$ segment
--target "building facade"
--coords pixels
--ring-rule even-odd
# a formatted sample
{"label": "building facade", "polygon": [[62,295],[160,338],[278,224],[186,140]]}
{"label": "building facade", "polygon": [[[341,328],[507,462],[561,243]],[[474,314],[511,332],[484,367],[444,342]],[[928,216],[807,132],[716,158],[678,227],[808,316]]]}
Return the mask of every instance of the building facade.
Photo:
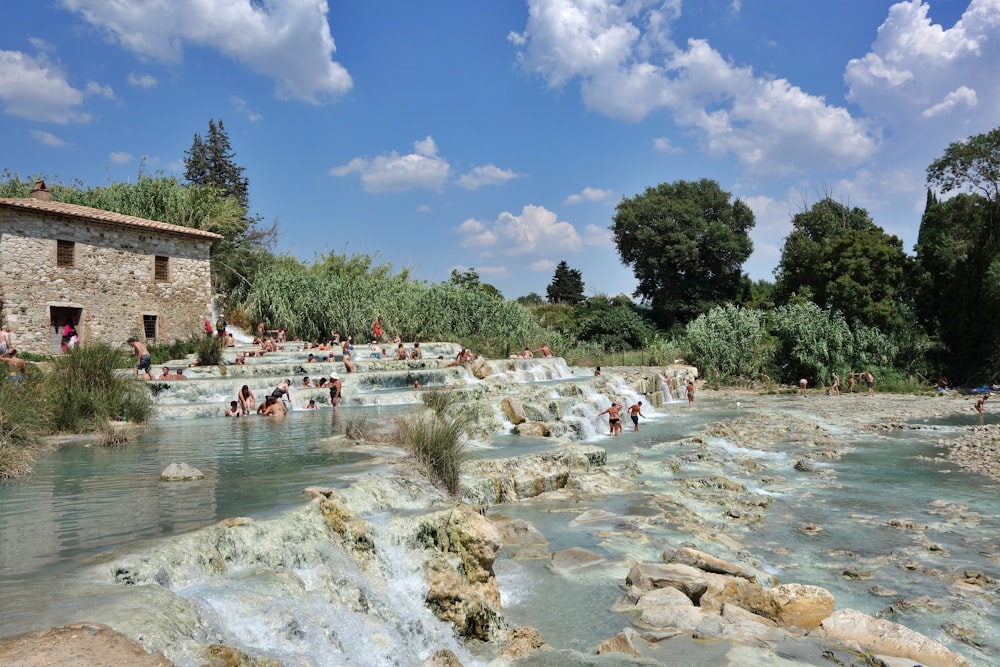
{"label": "building facade", "polygon": [[200,334],[211,310],[210,246],[221,236],[210,232],[50,200],[45,184],[38,182],[30,198],[0,198],[0,322],[9,327],[17,350],[38,353],[60,352],[62,328],[68,323],[75,327],[82,343],[101,342],[113,345],[124,344],[128,338],[167,342]]}

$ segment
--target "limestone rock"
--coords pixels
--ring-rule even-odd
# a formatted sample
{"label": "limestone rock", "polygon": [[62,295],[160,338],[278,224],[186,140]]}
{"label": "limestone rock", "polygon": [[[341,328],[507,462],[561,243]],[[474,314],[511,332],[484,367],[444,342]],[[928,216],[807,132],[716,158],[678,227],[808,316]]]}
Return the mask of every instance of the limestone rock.
{"label": "limestone rock", "polygon": [[627,628],[626,630],[613,637],[602,642],[598,646],[596,652],[599,655],[616,652],[623,653],[633,657],[640,657],[640,653],[635,647],[632,639],[634,635],[633,629]]}
{"label": "limestone rock", "polygon": [[523,424],[526,420],[525,411],[522,403],[517,398],[508,396],[501,401],[501,407],[508,418],[513,424],[518,425]]}
{"label": "limestone rock", "polygon": [[549,565],[550,569],[557,572],[565,572],[603,563],[605,560],[602,556],[581,547],[572,547],[557,552],[552,555]]}
{"label": "limestone rock", "polygon": [[735,602],[747,610],[774,621],[780,626],[808,630],[813,629],[833,613],[835,602],[833,595],[825,589],[815,586],[792,583],[779,586],[772,589],[760,589],[756,590],[752,587],[745,587]]}
{"label": "limestone rock", "polygon": [[485,358],[480,357],[473,361],[471,367],[471,371],[476,378],[480,379],[484,379],[493,374],[493,369]]}
{"label": "limestone rock", "polygon": [[539,421],[532,421],[518,424],[515,428],[515,432],[519,435],[525,436],[542,437],[548,436],[550,432],[548,425],[546,423]]}
{"label": "limestone rock", "polygon": [[427,562],[425,573],[429,586],[425,601],[428,607],[440,619],[453,624],[460,636],[487,641],[492,641],[503,635],[508,626],[499,611],[499,592],[494,578],[491,584],[472,584],[443,558],[438,558]]}
{"label": "limestone rock", "polygon": [[695,629],[703,619],[703,614],[702,610],[692,605],[658,605],[645,608],[641,616],[635,624],[639,627],[656,630],[674,628],[687,632]]}
{"label": "limestone rock", "polygon": [[901,657],[916,661],[928,667],[956,667],[968,665],[967,660],[961,655],[951,652],[941,644],[905,627],[883,619],[877,619],[852,609],[843,609],[835,612],[822,622],[820,633],[827,638],[843,643],[855,644],[864,650],[874,653]]}
{"label": "limestone rock", "polygon": [[669,586],[677,589],[684,593],[694,604],[698,605],[701,597],[708,589],[708,585],[705,573],[691,566],[680,564],[641,563],[632,567],[626,579],[626,584],[633,584],[644,590]]}
{"label": "limestone rock", "polygon": [[422,667],[463,667],[461,662],[454,652],[449,649],[440,649],[422,662]]}
{"label": "limestone rock", "polygon": [[662,560],[666,563],[678,563],[691,566],[707,572],[740,577],[753,581],[756,577],[739,566],[706,553],[689,547],[682,547],[678,549],[665,549],[662,555]]}
{"label": "limestone rock", "polygon": [[163,481],[176,481],[197,480],[204,479],[205,476],[203,472],[185,463],[172,463],[165,468],[161,473],[160,478]]}
{"label": "limestone rock", "polygon": [[682,592],[675,588],[670,586],[662,588],[655,589],[642,593],[641,597],[633,603],[633,608],[640,610],[656,606],[693,606],[693,602]]}
{"label": "limestone rock", "polygon": [[509,633],[501,655],[507,658],[517,658],[537,650],[550,647],[543,638],[540,632],[537,628],[529,626],[518,626],[511,629]]}

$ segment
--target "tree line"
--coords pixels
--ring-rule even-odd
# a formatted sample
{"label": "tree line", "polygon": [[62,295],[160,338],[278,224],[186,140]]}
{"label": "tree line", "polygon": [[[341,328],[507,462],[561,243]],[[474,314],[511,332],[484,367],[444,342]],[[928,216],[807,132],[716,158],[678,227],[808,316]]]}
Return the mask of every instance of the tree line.
{"label": "tree line", "polygon": [[[362,336],[376,313],[394,319],[394,331],[413,338],[450,337],[497,355],[545,342],[568,356],[653,349],[685,356],[718,382],[774,380],[791,383],[804,376],[821,385],[835,372],[866,369],[883,375],[930,381],[943,374],[965,383],[990,382],[1000,370],[1000,342],[995,330],[1000,311],[1000,129],[951,144],[927,170],[927,198],[913,255],[906,254],[901,240],[880,228],[865,209],[849,206],[828,195],[793,216],[773,281],[751,281],[741,268],[753,250],[749,234],[756,221],[750,208],[710,179],[664,183],[619,202],[610,228],[622,262],[632,268],[638,284],[632,296],[585,295],[582,272],[561,261],[543,298],[534,293],[509,301],[471,269],[453,272],[448,282],[427,283],[366,256],[325,255],[306,263],[273,250],[278,228],[250,212],[250,184],[236,158],[222,122],[212,119],[205,136],[196,133],[185,155],[184,179],[140,172],[136,182],[88,188],[79,183],[51,186],[54,199],[217,232],[223,237],[212,249],[213,281],[233,322],[267,321],[303,338],[324,338],[331,330]],[[5,171],[0,181],[0,197],[27,197],[33,181]],[[352,294],[351,300],[331,298],[332,294]]]}

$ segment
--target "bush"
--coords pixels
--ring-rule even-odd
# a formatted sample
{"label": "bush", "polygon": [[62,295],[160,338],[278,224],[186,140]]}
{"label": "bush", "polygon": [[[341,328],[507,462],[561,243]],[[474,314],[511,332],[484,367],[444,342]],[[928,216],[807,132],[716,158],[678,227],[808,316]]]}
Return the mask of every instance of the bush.
{"label": "bush", "polygon": [[421,393],[421,398],[425,406],[432,409],[437,415],[443,415],[447,408],[456,402],[457,398],[454,392],[450,391],[436,390]]}
{"label": "bush", "polygon": [[223,340],[216,337],[206,337],[198,340],[196,344],[196,351],[198,364],[202,366],[218,365],[222,363],[223,356],[222,352],[223,348]]}
{"label": "bush", "polygon": [[121,368],[129,366],[128,359],[118,350],[102,344],[87,344],[72,350],[54,360],[52,372],[46,377],[43,393],[48,403],[53,406],[51,428],[53,432],[81,432],[94,429],[105,421],[123,421],[146,422],[152,413],[151,399],[145,383],[122,372]]}
{"label": "bush", "polygon": [[447,420],[439,416],[426,414],[401,417],[397,422],[399,436],[403,445],[407,447],[427,470],[432,480],[443,485],[449,493],[456,495],[459,491],[460,471],[469,455],[464,432],[464,425],[461,420]]}
{"label": "bush", "polygon": [[193,337],[185,340],[177,340],[171,343],[159,343],[147,345],[151,357],[151,361],[154,366],[162,364],[169,361],[183,359],[189,355],[197,351],[199,342],[206,339],[197,337]]}
{"label": "bush", "polygon": [[40,445],[47,428],[48,415],[30,377],[23,383],[12,383],[0,377],[0,480],[15,477],[29,472],[34,461],[34,453]]}
{"label": "bush", "polygon": [[767,331],[766,314],[762,311],[727,304],[713,308],[687,325],[687,338],[691,351],[691,362],[700,368],[703,376],[711,383],[729,383],[741,378],[759,381],[772,360],[773,348]]}

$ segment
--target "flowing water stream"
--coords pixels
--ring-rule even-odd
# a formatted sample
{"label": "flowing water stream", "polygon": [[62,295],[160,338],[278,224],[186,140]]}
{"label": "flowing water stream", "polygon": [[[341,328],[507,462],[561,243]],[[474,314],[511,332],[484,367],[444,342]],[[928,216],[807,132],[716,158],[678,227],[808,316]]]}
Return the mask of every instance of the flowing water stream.
{"label": "flowing water stream", "polygon": [[[105,622],[159,649],[180,665],[200,665],[198,647],[215,641],[273,657],[288,665],[416,664],[440,647],[452,648],[467,666],[486,662],[483,652],[464,645],[425,609],[422,565],[401,540],[397,521],[407,510],[365,512],[378,547],[367,570],[328,544],[318,512],[304,508],[303,488],[315,485],[345,489],[356,481],[386,475],[391,466],[385,452],[350,446],[340,436],[347,421],[362,415],[385,420],[412,408],[396,380],[365,385],[356,379],[357,399],[339,410],[295,411],[285,419],[161,418],[126,447],[107,449],[74,439],[41,456],[34,475],[0,488],[0,638],[78,620]],[[771,438],[764,446],[739,443],[721,437],[690,438],[711,423],[740,416],[781,413],[821,424],[806,404],[791,397],[756,397],[738,404],[703,392],[693,408],[678,402],[643,410],[651,419],[610,439],[595,414],[609,402],[590,393],[572,373],[542,362],[517,364],[507,379],[558,395],[563,415],[608,452],[608,469],[631,483],[623,490],[580,499],[557,493],[489,509],[490,515],[527,519],[547,538],[549,552],[583,546],[603,559],[578,571],[554,571],[544,559],[518,560],[506,549],[495,564],[505,613],[513,625],[535,625],[552,647],[586,653],[630,623],[612,610],[631,562],[658,561],[664,548],[686,544],[759,568],[785,581],[821,585],[834,593],[838,605],[889,618],[921,632],[985,667],[1000,661],[1000,615],[988,597],[956,585],[956,575],[969,569],[1000,579],[1000,486],[932,460],[956,428],[867,432],[833,430],[840,458],[815,459],[806,470],[796,469],[804,443]],[[475,444],[474,458],[504,457],[550,449],[551,439],[499,435]],[[205,556],[218,548],[218,521],[231,517],[252,517],[252,539],[230,546],[224,573]],[[718,491],[705,492],[704,483],[721,477],[743,487],[742,497],[757,498],[738,519],[725,516]],[[716,648],[678,642],[679,664],[721,664]],[[204,471],[204,481],[161,483],[159,473],[167,464],[182,461]],[[677,501],[700,516],[695,532],[675,510]],[[803,664],[826,664],[821,656],[788,654]],[[975,641],[962,643],[948,623],[968,630]],[[205,389],[192,380],[183,390],[206,397]],[[387,405],[357,397],[395,396]],[[457,382],[460,368],[442,382]]]}

